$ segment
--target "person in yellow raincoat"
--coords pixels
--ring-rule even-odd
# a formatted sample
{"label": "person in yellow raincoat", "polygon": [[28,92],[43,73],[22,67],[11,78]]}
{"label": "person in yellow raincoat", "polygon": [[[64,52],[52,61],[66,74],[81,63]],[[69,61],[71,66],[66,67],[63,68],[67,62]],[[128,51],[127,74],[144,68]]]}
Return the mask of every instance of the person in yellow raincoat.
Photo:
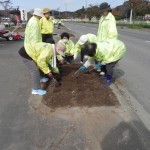
{"label": "person in yellow raincoat", "polygon": [[42,42],[42,39],[40,25],[40,19],[43,15],[43,13],[41,9],[37,8],[34,11],[33,16],[29,21],[26,27],[25,32],[25,37],[24,44],[25,48],[27,51],[27,53],[30,53],[32,51],[32,47],[34,47],[34,43],[35,44],[39,42]]}
{"label": "person in yellow raincoat", "polygon": [[106,67],[106,73],[104,77],[105,79],[104,86],[108,86],[112,83],[113,69],[116,64],[117,64],[120,59],[122,59],[126,51],[126,48],[123,42],[118,40],[105,40],[107,41],[96,42],[98,43],[87,44],[83,50],[84,55],[87,55],[89,57],[85,64],[79,68],[81,69],[79,70],[83,71],[87,69],[92,63],[93,60],[97,60],[97,62],[100,62],[95,65],[95,69],[96,69],[103,66],[104,64]]}
{"label": "person in yellow raincoat", "polygon": [[[27,51],[23,46],[19,51],[19,53],[23,60],[23,61],[27,67],[31,75],[32,79],[32,94],[43,95],[44,95],[47,93],[46,91],[41,89],[40,82],[47,82],[48,80],[48,78],[43,77],[43,75],[47,75],[49,78],[53,78],[53,73],[51,72],[59,73],[59,71],[56,65],[56,55],[61,55],[61,53],[60,51],[56,52],[55,49],[54,41],[52,39],[51,44],[47,43],[39,42],[34,44],[30,53],[27,53]],[[41,77],[42,74],[42,79]],[[40,74],[41,72],[41,76]]]}
{"label": "person in yellow raincoat", "polygon": [[116,39],[118,38],[118,34],[117,30],[115,17],[113,15],[111,11],[111,9],[110,5],[107,4],[109,3],[102,3],[100,6],[100,10],[102,15],[99,22],[99,26],[97,36],[97,40],[100,41],[111,39]]}
{"label": "person in yellow raincoat", "polygon": [[42,41],[44,42],[48,42],[46,41],[50,38],[51,39],[53,39],[54,25],[52,18],[51,20],[51,15],[52,13],[50,9],[48,8],[44,8],[43,11],[43,15],[44,15],[40,20],[40,24],[42,36]]}
{"label": "person in yellow raincoat", "polygon": [[58,41],[57,45],[62,45],[62,48],[64,46],[65,47],[64,56],[65,57],[59,56],[57,57],[60,64],[63,65],[65,62],[70,64],[72,62],[74,54],[74,42],[70,39],[70,35],[68,33],[64,32],[61,34],[61,40]]}
{"label": "person in yellow raincoat", "polygon": [[90,34],[82,35],[79,40],[75,45],[74,50],[73,54],[74,52],[74,60],[76,60],[78,56],[79,53],[81,53],[81,63],[83,63],[84,57],[83,53],[82,55],[82,50],[87,43],[91,43],[95,42],[93,43],[97,42],[97,38],[96,35],[92,34],[88,33]]}

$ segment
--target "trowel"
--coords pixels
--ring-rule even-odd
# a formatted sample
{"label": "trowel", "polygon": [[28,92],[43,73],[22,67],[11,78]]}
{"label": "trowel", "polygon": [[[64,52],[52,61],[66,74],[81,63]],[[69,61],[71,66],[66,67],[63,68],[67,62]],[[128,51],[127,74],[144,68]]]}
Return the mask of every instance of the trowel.
{"label": "trowel", "polygon": [[53,77],[52,78],[55,85],[55,87],[57,87],[61,86],[61,83],[58,81]]}

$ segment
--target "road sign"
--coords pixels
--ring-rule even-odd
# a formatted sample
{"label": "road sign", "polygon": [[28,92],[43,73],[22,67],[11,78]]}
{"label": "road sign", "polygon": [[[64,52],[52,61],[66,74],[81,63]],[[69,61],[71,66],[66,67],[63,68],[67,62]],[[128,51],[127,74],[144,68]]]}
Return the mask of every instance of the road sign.
{"label": "road sign", "polygon": [[20,9],[21,15],[21,20],[23,21],[27,21],[28,20],[27,15],[27,11],[23,9],[21,11]]}

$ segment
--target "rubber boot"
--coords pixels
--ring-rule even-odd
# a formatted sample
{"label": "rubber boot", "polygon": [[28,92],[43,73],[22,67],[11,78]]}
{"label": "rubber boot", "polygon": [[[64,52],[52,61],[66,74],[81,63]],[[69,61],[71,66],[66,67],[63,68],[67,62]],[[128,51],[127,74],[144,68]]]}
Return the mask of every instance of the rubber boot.
{"label": "rubber boot", "polygon": [[103,84],[103,86],[107,87],[111,85],[112,83],[112,76],[110,75],[106,75],[106,78]]}

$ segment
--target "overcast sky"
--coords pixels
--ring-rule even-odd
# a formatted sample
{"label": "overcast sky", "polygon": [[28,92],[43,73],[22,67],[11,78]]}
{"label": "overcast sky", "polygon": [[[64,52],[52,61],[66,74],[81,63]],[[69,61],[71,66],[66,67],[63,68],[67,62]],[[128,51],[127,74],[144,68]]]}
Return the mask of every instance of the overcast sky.
{"label": "overcast sky", "polygon": [[[17,7],[15,6],[20,6],[21,9],[26,9],[28,10],[36,8],[41,8],[48,7],[52,9],[55,9],[60,8],[61,11],[65,11],[67,9],[69,11],[74,11],[79,9],[83,7],[81,6],[86,6],[86,0],[11,0],[14,6]],[[113,7],[114,7],[123,3],[125,1],[123,0],[107,0],[108,3]],[[91,4],[101,4],[103,2],[107,2],[104,0],[87,0],[88,5]]]}

